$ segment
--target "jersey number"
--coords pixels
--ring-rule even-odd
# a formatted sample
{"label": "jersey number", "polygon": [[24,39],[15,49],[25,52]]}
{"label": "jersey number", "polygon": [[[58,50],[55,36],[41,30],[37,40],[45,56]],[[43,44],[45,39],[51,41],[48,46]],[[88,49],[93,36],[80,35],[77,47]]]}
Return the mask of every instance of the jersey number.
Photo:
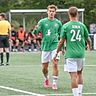
{"label": "jersey number", "polygon": [[74,31],[76,30],[71,30],[70,33],[72,33],[71,41],[77,41],[75,40],[81,41],[81,39],[80,30]]}

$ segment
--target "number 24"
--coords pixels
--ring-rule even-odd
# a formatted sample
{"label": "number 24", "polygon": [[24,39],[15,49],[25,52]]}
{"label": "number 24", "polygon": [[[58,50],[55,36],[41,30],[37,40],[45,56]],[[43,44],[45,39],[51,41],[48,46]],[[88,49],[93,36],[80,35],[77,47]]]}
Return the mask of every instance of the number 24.
{"label": "number 24", "polygon": [[81,41],[81,39],[80,30],[74,31],[76,30],[71,30],[70,33],[72,33],[71,41],[77,41],[75,40]]}

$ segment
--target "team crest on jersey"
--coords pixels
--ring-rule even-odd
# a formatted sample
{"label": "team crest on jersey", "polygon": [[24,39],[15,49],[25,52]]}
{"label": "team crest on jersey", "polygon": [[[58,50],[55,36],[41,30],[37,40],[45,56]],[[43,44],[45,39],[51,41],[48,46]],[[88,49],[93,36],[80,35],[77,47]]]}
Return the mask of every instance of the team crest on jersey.
{"label": "team crest on jersey", "polygon": [[45,25],[46,26],[48,26],[47,22]]}
{"label": "team crest on jersey", "polygon": [[59,25],[56,23],[53,25],[56,27]]}

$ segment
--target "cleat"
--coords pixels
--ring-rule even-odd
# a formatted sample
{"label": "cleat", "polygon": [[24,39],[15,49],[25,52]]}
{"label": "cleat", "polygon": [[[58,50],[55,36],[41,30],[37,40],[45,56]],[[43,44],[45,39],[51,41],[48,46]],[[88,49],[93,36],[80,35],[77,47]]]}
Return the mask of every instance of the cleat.
{"label": "cleat", "polygon": [[6,66],[10,65],[8,64],[10,63],[6,63]]}
{"label": "cleat", "polygon": [[45,80],[44,82],[44,86],[45,88],[49,88],[49,80]]}
{"label": "cleat", "polygon": [[57,90],[57,84],[55,83],[52,84],[52,89],[55,90]]}
{"label": "cleat", "polygon": [[1,62],[0,66],[4,66],[3,62],[2,64]]}

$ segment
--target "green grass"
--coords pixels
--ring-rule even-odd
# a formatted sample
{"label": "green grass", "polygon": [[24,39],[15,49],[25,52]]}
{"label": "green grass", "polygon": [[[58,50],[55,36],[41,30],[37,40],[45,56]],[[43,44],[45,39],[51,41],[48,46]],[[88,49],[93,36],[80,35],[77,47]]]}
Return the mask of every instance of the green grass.
{"label": "green grass", "polygon": [[[30,92],[43,94],[58,94],[71,93],[70,84],[70,80],[69,75],[68,73],[63,71],[64,58],[62,55],[59,64],[59,74],[58,85],[58,89],[57,91],[53,91],[51,88],[47,89],[44,89],[42,84],[43,82],[43,77],[41,69],[40,52],[29,52],[22,53],[18,52],[16,53],[11,53],[10,64],[9,66],[0,66],[0,86],[4,86],[13,88],[23,90]],[[84,88],[83,92],[86,93],[96,93],[96,66],[85,66],[84,69]],[[86,55],[86,65],[95,65],[96,61],[96,51],[94,51],[88,52],[87,50]],[[26,95],[28,96],[28,94],[17,92],[10,90],[0,88],[0,96],[20,95]],[[52,83],[52,63],[50,63],[49,67],[49,71],[50,83]],[[91,94],[87,95],[82,95],[85,96],[96,96],[96,94],[94,95]],[[59,95],[55,95],[57,96]]]}

